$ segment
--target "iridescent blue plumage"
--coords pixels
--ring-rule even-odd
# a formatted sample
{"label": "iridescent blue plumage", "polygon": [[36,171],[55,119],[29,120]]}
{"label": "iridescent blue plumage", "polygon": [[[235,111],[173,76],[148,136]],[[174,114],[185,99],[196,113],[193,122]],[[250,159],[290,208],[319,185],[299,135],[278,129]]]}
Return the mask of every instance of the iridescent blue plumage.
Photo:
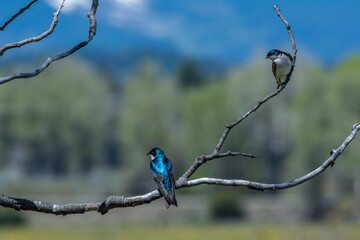
{"label": "iridescent blue plumage", "polygon": [[167,203],[166,208],[168,208],[172,204],[177,206],[177,203],[175,195],[175,183],[174,176],[172,172],[172,165],[169,159],[167,158],[162,150],[158,148],[153,148],[148,154],[151,158],[150,167],[151,173],[154,179],[157,184],[159,190],[164,197]]}

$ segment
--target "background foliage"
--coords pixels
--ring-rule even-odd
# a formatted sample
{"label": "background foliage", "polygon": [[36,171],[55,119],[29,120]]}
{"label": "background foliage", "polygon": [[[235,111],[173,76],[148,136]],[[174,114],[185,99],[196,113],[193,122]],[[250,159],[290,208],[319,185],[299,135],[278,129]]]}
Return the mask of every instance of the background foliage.
{"label": "background foliage", "polygon": [[[222,73],[207,75],[206,67],[198,65],[196,61],[186,60],[170,73],[158,66],[156,62],[148,59],[139,64],[122,82],[93,70],[90,65],[79,59],[75,61],[63,61],[32,81],[20,80],[8,83],[0,88],[0,157],[2,190],[8,194],[30,194],[34,196],[41,194],[92,194],[100,198],[109,194],[140,194],[155,188],[148,170],[147,151],[155,146],[161,147],[173,162],[177,176],[183,173],[198,155],[210,153],[220,136],[225,125],[244,113],[260,98],[274,90],[275,83],[265,62],[254,62],[247,66],[230,68]],[[195,177],[206,176],[249,179],[266,182],[278,182],[297,177],[316,167],[327,157],[331,149],[337,147],[348,133],[351,125],[358,121],[360,115],[359,72],[360,58],[353,57],[330,69],[315,65],[298,67],[293,78],[285,92],[265,106],[250,119],[234,130],[223,150],[238,150],[258,155],[258,159],[229,158],[210,162],[196,173]],[[358,179],[360,147],[357,139],[330,173],[315,180],[312,184],[301,187],[294,194],[307,200],[303,219],[325,219],[330,215],[338,219],[355,219],[359,217],[356,210],[358,202],[356,188]],[[259,197],[266,196],[242,189],[224,189],[213,187],[198,187],[190,190],[178,191],[180,196],[189,192],[210,195],[214,199],[209,202],[213,218],[247,219],[249,215],[243,204],[249,196]]]}

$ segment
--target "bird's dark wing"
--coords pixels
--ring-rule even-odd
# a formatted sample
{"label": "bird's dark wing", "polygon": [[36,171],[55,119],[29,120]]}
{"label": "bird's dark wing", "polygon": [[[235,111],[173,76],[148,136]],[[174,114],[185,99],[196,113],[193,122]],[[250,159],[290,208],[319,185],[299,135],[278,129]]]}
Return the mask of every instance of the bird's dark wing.
{"label": "bird's dark wing", "polygon": [[[163,195],[165,199],[167,204],[166,203],[166,208],[170,208],[169,207],[172,202],[171,196],[170,195],[166,188],[165,189],[164,182],[165,180],[163,175],[160,173],[158,173],[154,167],[152,161],[150,164],[150,169],[153,177],[157,185],[159,192]],[[167,179],[168,182],[169,180],[169,179]],[[171,181],[171,178],[170,180]]]}
{"label": "bird's dark wing", "polygon": [[280,79],[277,78],[276,73],[277,66],[274,61],[272,64],[272,71],[278,85],[277,86],[277,90],[279,88],[281,84]]}
{"label": "bird's dark wing", "polygon": [[176,184],[174,178],[174,176],[172,172],[172,164],[170,160],[166,158],[167,166],[167,173],[169,177],[171,186],[171,194],[170,192],[171,199],[173,204],[177,206],[177,204],[175,196],[175,192]]}
{"label": "bird's dark wing", "polygon": [[272,72],[275,78],[276,78],[276,65],[274,61],[272,64]]}
{"label": "bird's dark wing", "polygon": [[286,52],[283,52],[284,54],[288,56],[291,62],[293,62],[293,58],[292,55]]}
{"label": "bird's dark wing", "polygon": [[168,172],[168,175],[170,179],[171,185],[171,193],[170,197],[171,199],[171,203],[175,205],[177,208],[177,205],[178,207],[176,198],[175,194],[176,184],[173,173],[172,172]]}
{"label": "bird's dark wing", "polygon": [[169,208],[170,205],[172,201],[171,202],[171,197],[167,190],[166,189],[164,185],[164,183],[163,176],[161,174],[157,174],[157,176],[153,177],[157,185],[159,191],[163,196],[165,198],[167,205],[166,203],[166,208]]}
{"label": "bird's dark wing", "polygon": [[167,158],[165,159],[167,166],[167,174],[169,178],[171,187],[170,196],[170,203],[176,206],[177,206],[177,203],[175,195],[175,191],[176,185],[173,173],[172,172],[172,165],[171,161]]}

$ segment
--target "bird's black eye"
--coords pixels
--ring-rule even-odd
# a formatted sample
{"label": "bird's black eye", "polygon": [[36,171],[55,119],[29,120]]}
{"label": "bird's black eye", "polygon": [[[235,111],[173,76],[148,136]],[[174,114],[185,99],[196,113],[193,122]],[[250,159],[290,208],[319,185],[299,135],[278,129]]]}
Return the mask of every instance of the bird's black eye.
{"label": "bird's black eye", "polygon": [[156,156],[157,152],[157,150],[158,149],[154,148],[150,151],[150,155],[155,156]]}
{"label": "bird's black eye", "polygon": [[154,149],[150,150],[147,154],[148,155],[154,155]]}

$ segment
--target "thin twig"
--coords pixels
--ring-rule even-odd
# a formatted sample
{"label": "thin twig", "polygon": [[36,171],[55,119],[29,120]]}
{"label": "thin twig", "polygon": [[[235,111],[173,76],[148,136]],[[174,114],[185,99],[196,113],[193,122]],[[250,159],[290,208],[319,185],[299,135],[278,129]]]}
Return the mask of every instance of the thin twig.
{"label": "thin twig", "polygon": [[0,31],[2,31],[14,20],[20,15],[28,9],[29,9],[32,4],[38,1],[39,0],[34,0],[32,1],[26,6],[22,8],[14,15],[6,22],[0,27]]}
{"label": "thin twig", "polygon": [[54,30],[58,22],[58,17],[60,13],[60,12],[63,7],[65,0],[62,0],[62,1],[59,6],[57,11],[54,13],[53,14],[53,20],[48,30],[38,36],[26,39],[23,40],[18,42],[5,44],[4,46],[0,48],[0,55],[1,57],[4,53],[6,51],[10,49],[20,47],[33,42],[37,42],[45,38],[51,34]]}
{"label": "thin twig", "polygon": [[289,34],[293,50],[293,58],[292,65],[295,66],[297,51],[296,45],[294,40],[294,36],[291,30],[291,28],[287,21],[285,19],[281,14],[280,10],[278,9],[277,5],[274,5],[273,8],[277,11],[278,15],[286,26],[287,29]]}
{"label": "thin twig", "polygon": [[252,154],[239,152],[231,152],[229,151],[225,153],[220,153],[214,158],[221,158],[229,156],[243,156],[251,158],[256,158],[256,156]]}
{"label": "thin twig", "polygon": [[3,84],[17,78],[30,78],[36,76],[46,69],[51,63],[58,60],[68,56],[72,54],[81,48],[87,45],[93,38],[95,36],[97,27],[96,22],[95,14],[98,6],[98,0],[93,0],[91,8],[89,14],[88,12],[88,16],[90,23],[89,34],[87,38],[82,42],[78,44],[69,50],[53,57],[49,57],[39,68],[32,72],[26,73],[17,73],[9,76],[3,77],[0,78],[0,84]]}

